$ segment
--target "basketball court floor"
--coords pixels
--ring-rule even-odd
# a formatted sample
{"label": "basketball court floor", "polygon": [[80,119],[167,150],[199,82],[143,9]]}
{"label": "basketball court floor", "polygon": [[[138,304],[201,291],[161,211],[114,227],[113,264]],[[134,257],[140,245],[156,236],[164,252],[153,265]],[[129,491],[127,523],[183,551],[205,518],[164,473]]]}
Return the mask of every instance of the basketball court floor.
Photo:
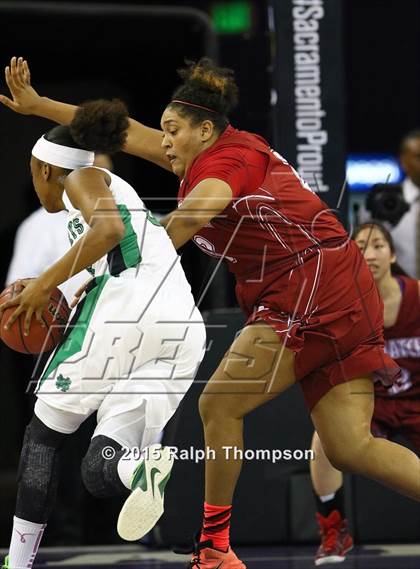
{"label": "basketball court floor", "polygon": [[[143,546],[132,545],[122,546],[106,546],[63,548],[41,548],[34,569],[45,569],[75,567],[79,569],[106,569],[112,567],[136,569],[179,569],[188,567],[190,556],[186,555],[177,555],[167,550],[148,549]],[[420,569],[420,545],[387,545],[358,546],[349,554],[345,562],[335,566],[345,569]],[[235,550],[239,556],[246,564],[249,569],[308,569],[314,567],[313,557],[314,551],[313,545],[303,547],[257,547],[253,548],[239,547]],[[7,553],[3,549],[2,558]]]}

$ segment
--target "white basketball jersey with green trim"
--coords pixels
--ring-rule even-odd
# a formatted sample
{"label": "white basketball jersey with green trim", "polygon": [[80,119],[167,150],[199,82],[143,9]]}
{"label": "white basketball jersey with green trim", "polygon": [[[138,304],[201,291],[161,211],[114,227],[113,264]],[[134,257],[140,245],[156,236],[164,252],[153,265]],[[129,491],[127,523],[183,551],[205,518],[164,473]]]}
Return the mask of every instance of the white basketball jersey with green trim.
{"label": "white basketball jersey with green trim", "polygon": [[[110,190],[125,226],[125,235],[116,248],[92,265],[95,277],[74,312],[61,343],[57,346],[47,363],[38,384],[36,414],[51,429],[68,434],[75,431],[80,423],[96,410],[98,423],[94,436],[103,435],[128,448],[143,448],[153,443],[173,414],[192,383],[205,352],[205,329],[201,315],[197,308],[178,256],[166,231],[151,215],[132,187],[119,177],[105,170],[111,179]],[[64,192],[63,199],[69,214],[68,223],[69,236],[73,244],[89,231],[89,226]],[[69,412],[63,414],[54,410]]]}
{"label": "white basketball jersey with green trim", "polygon": [[[169,269],[173,267],[177,258],[177,254],[166,231],[154,217],[131,186],[120,177],[105,169],[97,168],[106,172],[112,178],[109,188],[125,226],[125,233],[119,244],[87,269],[95,277],[105,274],[117,276],[129,269],[134,269],[138,278],[147,279],[148,276],[153,280],[167,273]],[[71,246],[85,235],[89,228],[80,211],[73,206],[65,191],[63,195],[63,201],[68,212],[68,222],[67,227]],[[105,216],[110,214],[104,211]]]}

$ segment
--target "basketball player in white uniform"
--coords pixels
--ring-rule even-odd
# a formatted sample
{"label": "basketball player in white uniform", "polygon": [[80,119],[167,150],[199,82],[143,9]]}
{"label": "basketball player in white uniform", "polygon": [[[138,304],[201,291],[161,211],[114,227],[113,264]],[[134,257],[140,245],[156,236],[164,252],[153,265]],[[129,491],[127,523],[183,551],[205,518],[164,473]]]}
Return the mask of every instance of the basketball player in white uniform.
{"label": "basketball player in white uniform", "polygon": [[[83,269],[87,269],[93,277],[68,325],[63,339],[50,358],[38,384],[34,417],[26,429],[19,471],[19,485],[11,544],[5,566],[14,569],[32,567],[55,498],[60,450],[67,436],[75,431],[88,416],[97,411],[97,426],[88,451],[82,462],[82,476],[88,490],[97,497],[127,492],[128,497],[119,518],[118,531],[127,540],[139,539],[152,528],[163,512],[163,493],[173,462],[168,450],[153,444],[192,383],[205,350],[205,328],[176,252],[164,228],[154,219],[132,187],[119,177],[104,169],[92,167],[95,152],[115,153],[124,143],[128,121],[127,111],[122,102],[93,101],[81,107],[70,126],[57,126],[39,139],[32,150],[31,169],[35,188],[42,205],[51,212],[67,209],[69,236],[72,246],[66,254],[36,279],[28,281],[22,293],[1,307],[16,305],[16,310],[8,324],[24,311],[27,332],[32,314],[39,317],[47,302],[52,289]],[[148,446],[149,453],[138,456]]]}

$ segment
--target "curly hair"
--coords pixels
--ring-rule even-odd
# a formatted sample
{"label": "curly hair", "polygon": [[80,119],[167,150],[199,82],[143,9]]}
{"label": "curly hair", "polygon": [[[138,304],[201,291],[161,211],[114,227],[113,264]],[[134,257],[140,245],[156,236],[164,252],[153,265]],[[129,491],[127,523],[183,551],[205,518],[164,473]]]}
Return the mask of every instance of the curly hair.
{"label": "curly hair", "polygon": [[112,154],[121,150],[126,140],[129,123],[128,116],[128,111],[125,103],[117,99],[105,100],[100,99],[83,103],[78,108],[70,125],[60,125],[53,128],[45,134],[46,140],[57,144],[74,148],[87,150],[102,154]]}
{"label": "curly hair", "polygon": [[108,154],[112,154],[121,150],[127,138],[127,132],[129,125],[129,117],[128,110],[124,102],[118,99],[109,100],[100,99],[86,102],[79,106],[70,125],[70,133],[75,142],[82,148],[99,153]]}
{"label": "curly hair", "polygon": [[68,125],[59,125],[54,127],[44,135],[46,140],[53,143],[60,145],[78,149],[83,149],[80,145],[75,142],[70,133],[70,129]]}
{"label": "curly hair", "polygon": [[219,131],[224,130],[229,123],[228,116],[237,103],[238,99],[238,88],[235,82],[234,73],[231,69],[218,67],[211,59],[205,57],[196,62],[187,62],[187,68],[177,70],[184,83],[176,89],[172,96],[172,100],[178,100],[208,108],[204,109],[173,102],[169,104],[182,116],[187,116],[195,126],[204,120],[211,120]]}

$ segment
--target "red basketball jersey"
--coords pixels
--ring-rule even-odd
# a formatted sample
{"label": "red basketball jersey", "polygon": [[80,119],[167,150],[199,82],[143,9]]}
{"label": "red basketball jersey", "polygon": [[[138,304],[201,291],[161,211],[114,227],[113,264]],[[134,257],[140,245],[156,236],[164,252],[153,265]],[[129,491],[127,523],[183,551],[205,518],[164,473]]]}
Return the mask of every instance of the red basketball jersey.
{"label": "red basketball jersey", "polygon": [[214,218],[194,236],[195,243],[206,253],[226,260],[237,281],[236,294],[239,304],[247,316],[247,324],[263,320],[274,329],[285,346],[296,353],[295,364],[296,377],[300,380],[308,408],[312,409],[330,388],[351,378],[372,375],[388,385],[392,384],[399,371],[398,365],[383,351],[383,306],[371,273],[360,251],[331,210],[305,183],[294,169],[279,155],[271,150],[266,141],[256,135],[228,127],[216,142],[195,159],[181,182],[178,198],[181,202],[203,179],[214,178],[225,181],[232,189],[233,199],[223,212]]}
{"label": "red basketball jersey", "polygon": [[194,242],[206,253],[216,257],[223,256],[238,280],[254,277],[261,277],[275,269],[284,275],[311,257],[318,248],[334,247],[345,242],[349,238],[342,225],[326,204],[312,191],[293,168],[278,154],[270,149],[268,143],[257,135],[235,129],[229,126],[215,143],[196,158],[181,182],[178,196],[180,203],[201,180],[208,178],[221,179],[231,186],[234,199],[223,212],[213,219],[194,236]]}
{"label": "red basketball jersey", "polygon": [[375,384],[376,388],[376,394],[380,396],[405,397],[420,397],[420,281],[408,277],[400,276],[403,288],[401,305],[396,322],[393,326],[384,329],[385,350],[400,366],[402,373],[401,378],[389,390],[379,383]]}

